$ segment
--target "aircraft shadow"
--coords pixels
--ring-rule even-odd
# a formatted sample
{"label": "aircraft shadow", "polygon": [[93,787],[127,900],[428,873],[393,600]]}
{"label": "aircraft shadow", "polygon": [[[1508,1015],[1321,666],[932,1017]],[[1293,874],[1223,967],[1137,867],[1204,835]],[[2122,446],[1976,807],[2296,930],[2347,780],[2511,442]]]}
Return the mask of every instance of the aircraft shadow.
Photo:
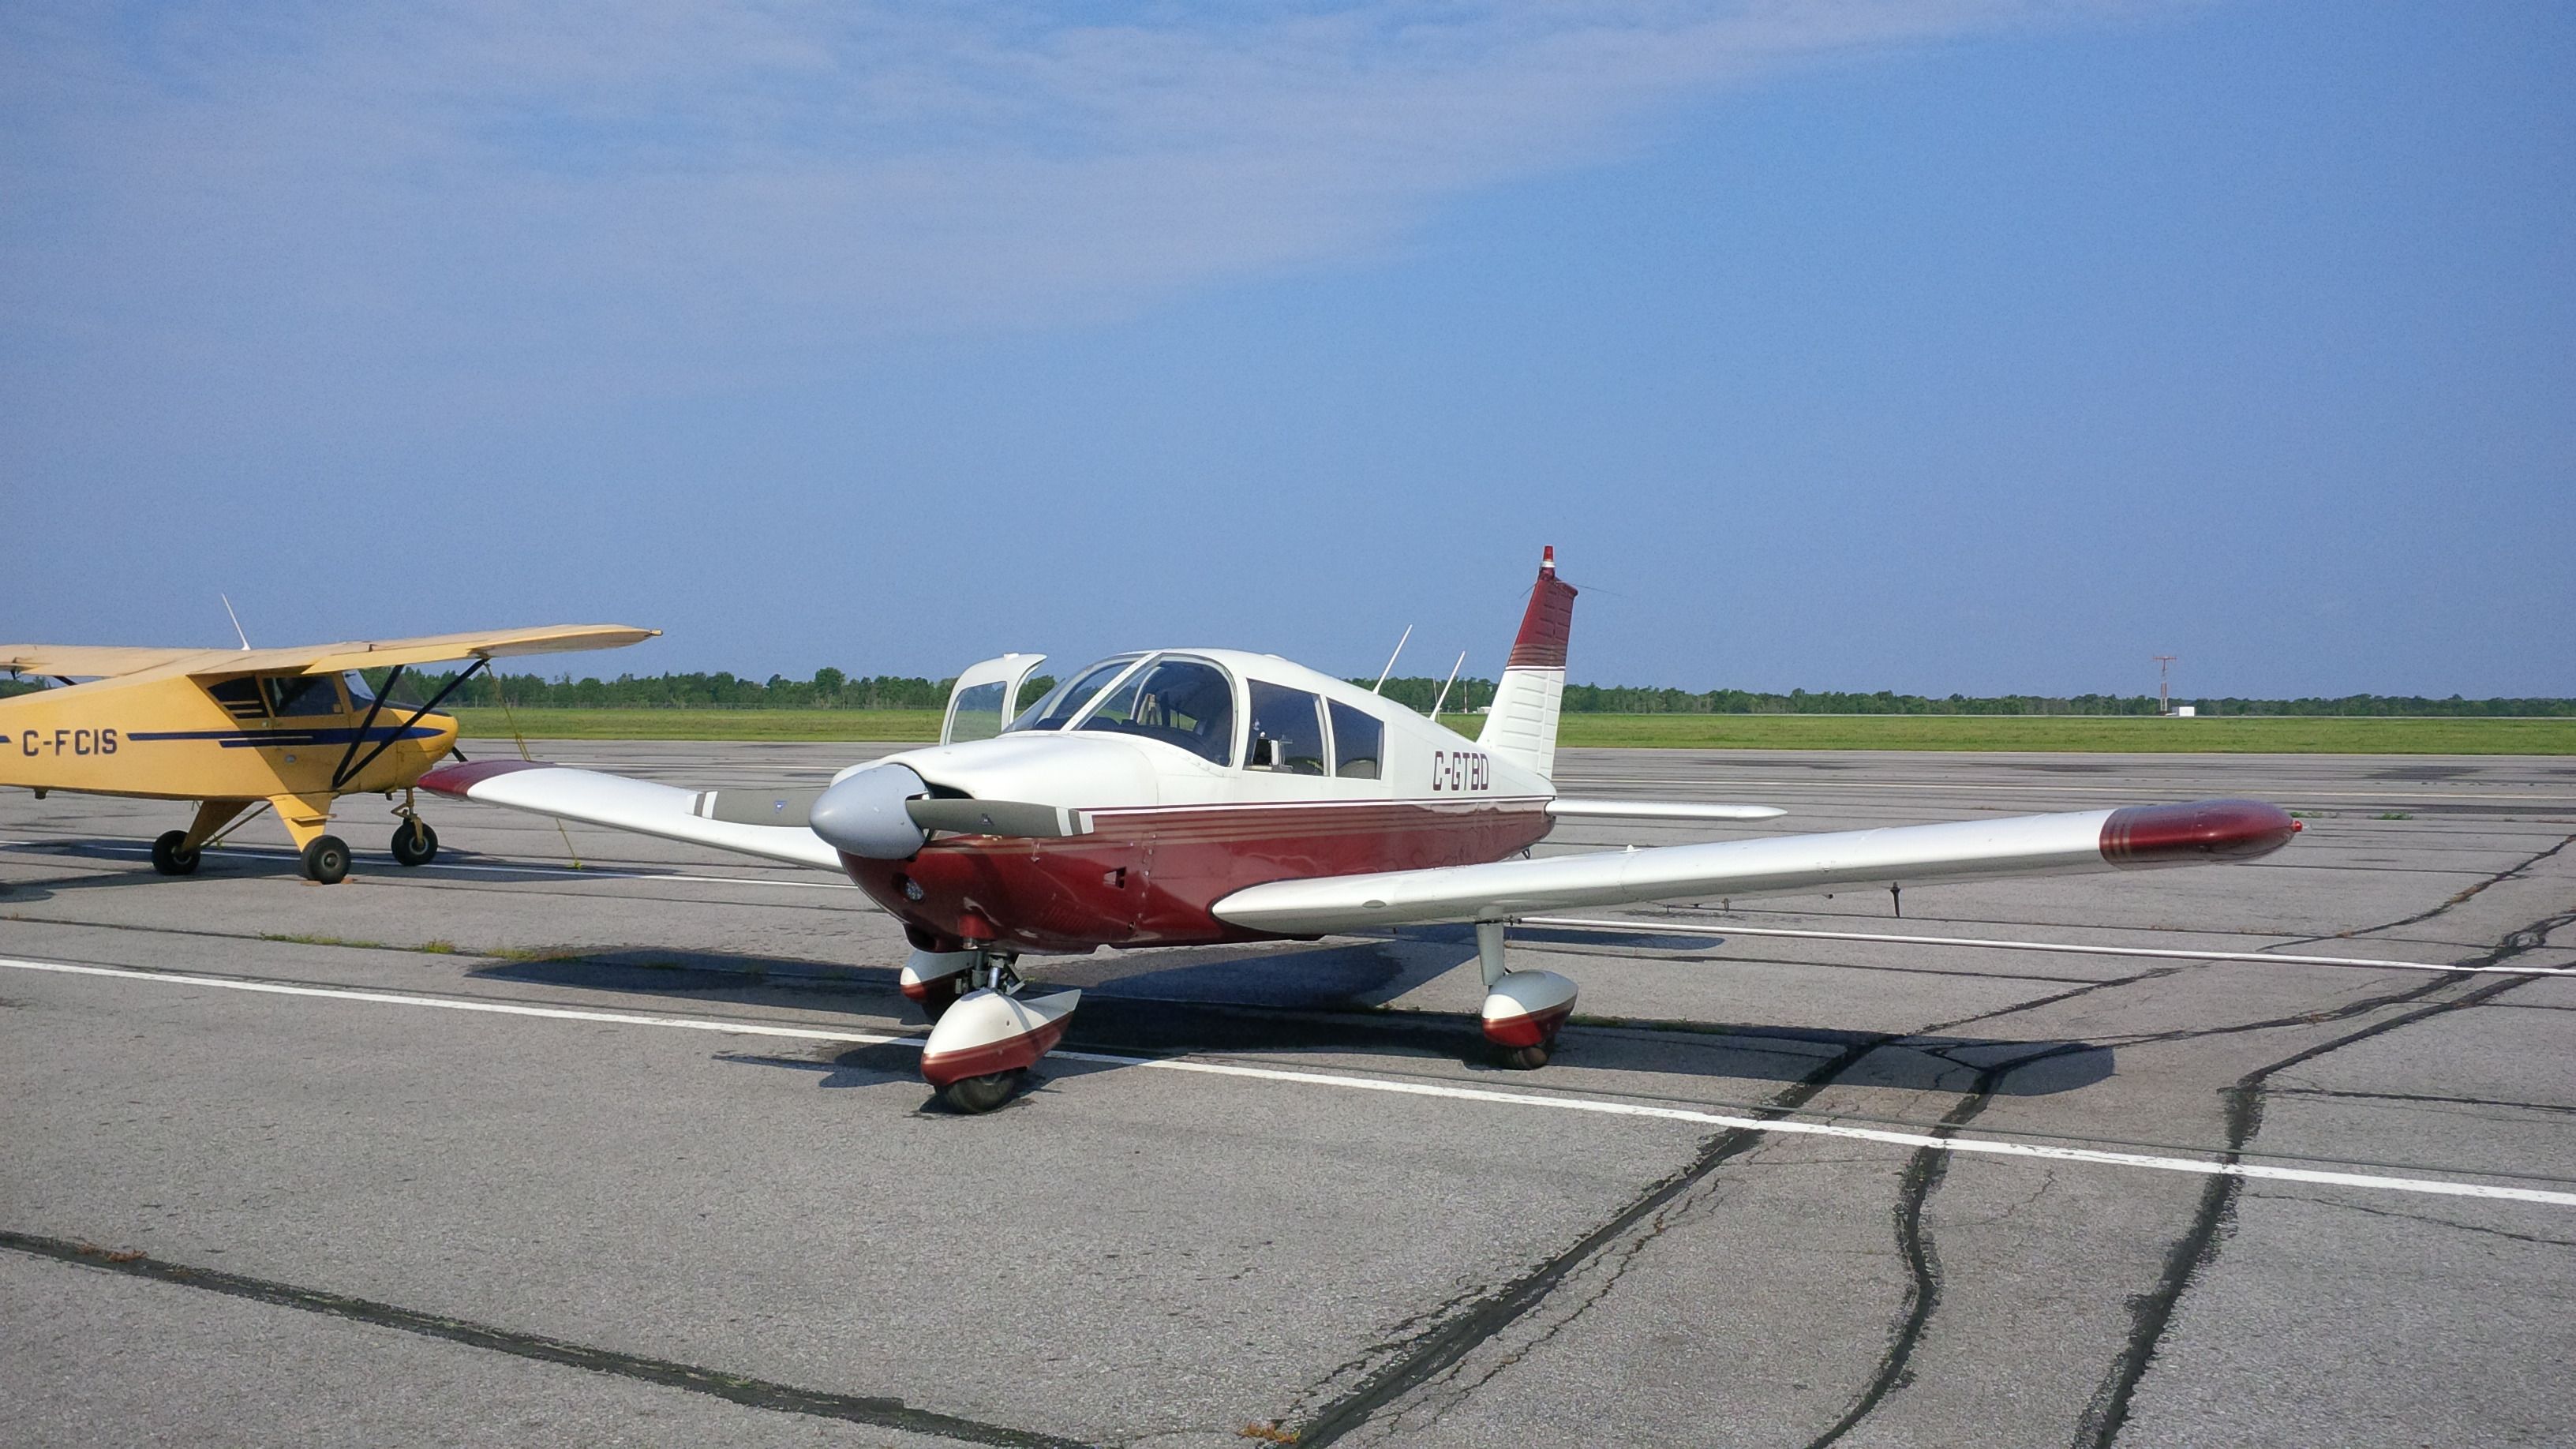
{"label": "aircraft shadow", "polygon": [[[1496,1084],[1546,1085],[1549,1074],[1511,1071],[1498,1065],[1473,1013],[1374,1009],[1361,1002],[1407,972],[1405,950],[1408,940],[1270,950],[1081,981],[1096,958],[1049,961],[1037,986],[1081,985],[1086,993],[1063,1046],[1104,1055],[1154,1057],[1191,1053],[1302,1054],[1441,1059],[1493,1074]],[[2007,1065],[1992,1088],[2001,1096],[2037,1096],[2072,1091],[2107,1078],[2115,1068],[2113,1047],[2081,1041],[1938,1035],[1911,1036],[1745,1021],[1579,1023],[1560,1041],[1557,1062],[1586,1069],[1791,1084],[1838,1056],[1873,1047],[1837,1080],[1895,1090],[1961,1092],[1974,1089],[1981,1070]],[[903,1015],[910,1030],[923,1030],[917,1013],[900,998],[892,969],[814,965],[727,953],[633,949],[482,966],[477,977],[703,1002],[793,1002],[810,1010],[829,994],[865,996],[868,1016]],[[815,1048],[728,1053],[734,1061],[821,1072],[825,1087],[851,1087],[916,1076],[919,1050],[906,1044],[835,1049],[822,1043]],[[1054,1061],[1046,1072],[1116,1070],[1117,1064]]]}

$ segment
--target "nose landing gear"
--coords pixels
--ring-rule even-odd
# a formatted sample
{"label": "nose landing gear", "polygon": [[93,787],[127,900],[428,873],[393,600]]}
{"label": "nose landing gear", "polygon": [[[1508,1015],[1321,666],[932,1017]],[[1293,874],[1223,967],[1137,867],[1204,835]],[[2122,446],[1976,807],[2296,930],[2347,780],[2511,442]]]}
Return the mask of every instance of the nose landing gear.
{"label": "nose landing gear", "polygon": [[1026,984],[1013,969],[1014,954],[980,946],[965,979],[970,989],[942,1011],[923,1049],[922,1075],[952,1109],[971,1115],[990,1111],[1006,1102],[1024,1081],[1029,1069],[1061,1040],[1081,993],[1071,989],[1027,1000],[1020,995]]}

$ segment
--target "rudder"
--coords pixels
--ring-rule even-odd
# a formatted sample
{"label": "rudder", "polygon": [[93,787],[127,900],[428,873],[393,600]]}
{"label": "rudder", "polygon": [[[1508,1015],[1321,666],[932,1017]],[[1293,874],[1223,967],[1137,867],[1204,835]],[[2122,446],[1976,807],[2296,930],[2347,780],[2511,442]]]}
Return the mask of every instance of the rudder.
{"label": "rudder", "polygon": [[1478,743],[1491,754],[1552,779],[1573,602],[1579,592],[1557,577],[1553,546],[1546,549],[1521,625],[1495,693]]}

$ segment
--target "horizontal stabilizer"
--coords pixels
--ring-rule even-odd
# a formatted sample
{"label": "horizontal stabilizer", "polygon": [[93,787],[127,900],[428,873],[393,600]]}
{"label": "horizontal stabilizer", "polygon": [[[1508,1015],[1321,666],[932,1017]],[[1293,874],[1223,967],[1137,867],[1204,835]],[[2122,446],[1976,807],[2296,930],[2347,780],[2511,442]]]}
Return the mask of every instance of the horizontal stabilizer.
{"label": "horizontal stabilizer", "polygon": [[1238,926],[1286,935],[1312,935],[1390,925],[1492,920],[1577,908],[1688,898],[1745,898],[1816,893],[1842,887],[1883,888],[2006,877],[2246,860],[2278,850],[2300,827],[2284,811],[2259,801],[2223,800],[1578,854],[1409,871],[1286,880],[1248,887],[1215,903],[1213,914]]}
{"label": "horizontal stabilizer", "polygon": [[759,792],[697,792],[605,773],[539,763],[502,760],[442,766],[421,777],[420,786],[443,795],[833,871],[843,869],[839,853],[806,825],[802,812],[795,813],[792,824],[754,824],[699,814],[700,802],[710,794],[758,798]]}
{"label": "horizontal stabilizer", "polygon": [[1718,803],[1650,801],[1618,799],[1575,799],[1560,797],[1550,801],[1546,813],[1562,818],[1583,818],[1682,821],[1749,821],[1779,818],[1788,812],[1778,807]]}

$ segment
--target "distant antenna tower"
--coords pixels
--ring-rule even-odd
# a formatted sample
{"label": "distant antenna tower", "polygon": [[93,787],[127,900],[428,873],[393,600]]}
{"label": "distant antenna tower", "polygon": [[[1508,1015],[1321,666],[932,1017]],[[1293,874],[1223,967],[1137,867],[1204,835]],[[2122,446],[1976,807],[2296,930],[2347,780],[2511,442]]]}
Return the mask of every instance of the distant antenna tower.
{"label": "distant antenna tower", "polygon": [[2165,655],[2151,656],[2159,666],[2159,691],[2160,715],[2170,715],[2172,711],[2171,707],[2169,687],[2169,667],[2171,663],[2178,661],[2179,656]]}

